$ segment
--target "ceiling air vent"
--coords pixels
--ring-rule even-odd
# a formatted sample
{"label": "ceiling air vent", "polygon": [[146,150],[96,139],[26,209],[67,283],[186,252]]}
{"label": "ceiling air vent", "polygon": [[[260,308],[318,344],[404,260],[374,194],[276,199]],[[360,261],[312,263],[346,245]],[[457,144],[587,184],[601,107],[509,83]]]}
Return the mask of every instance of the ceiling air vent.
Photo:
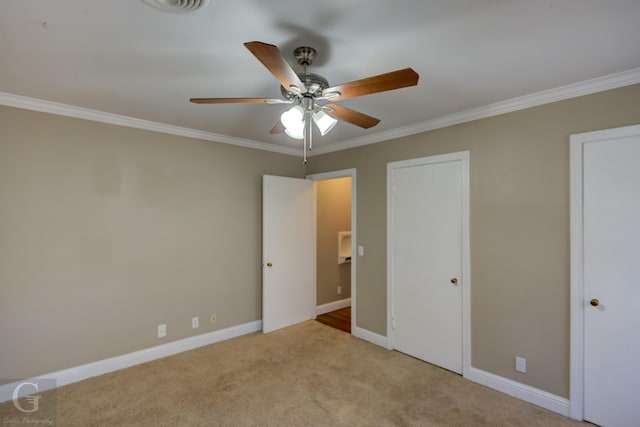
{"label": "ceiling air vent", "polygon": [[182,14],[192,13],[197,11],[201,11],[207,8],[211,0],[142,0],[146,3],[156,8],[169,13]]}

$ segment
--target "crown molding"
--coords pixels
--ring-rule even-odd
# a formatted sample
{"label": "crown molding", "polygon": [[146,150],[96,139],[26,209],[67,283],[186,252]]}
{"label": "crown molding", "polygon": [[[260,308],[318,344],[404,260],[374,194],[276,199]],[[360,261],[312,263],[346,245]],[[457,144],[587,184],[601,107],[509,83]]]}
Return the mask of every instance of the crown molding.
{"label": "crown molding", "polygon": [[198,139],[275,152],[290,155],[300,156],[300,150],[295,148],[272,144],[220,134],[166,124],[125,116],[49,101],[26,97],[8,93],[0,92],[0,105],[48,113],[127,127]]}
{"label": "crown molding", "polygon": [[[315,156],[404,137],[471,121],[490,117],[550,103],[640,83],[640,68],[626,71],[538,92],[443,116],[415,124],[338,142],[323,146],[317,146],[309,156]],[[4,105],[19,108],[117,125],[233,145],[285,154],[301,157],[300,148],[288,147],[187,128],[150,121],[59,103],[0,92],[0,105]]]}
{"label": "crown molding", "polygon": [[640,83],[640,68],[584,81],[498,102],[475,108],[443,116],[419,123],[327,145],[316,148],[313,153],[314,156],[400,138],[471,121],[486,118],[537,106],[635,84]]}

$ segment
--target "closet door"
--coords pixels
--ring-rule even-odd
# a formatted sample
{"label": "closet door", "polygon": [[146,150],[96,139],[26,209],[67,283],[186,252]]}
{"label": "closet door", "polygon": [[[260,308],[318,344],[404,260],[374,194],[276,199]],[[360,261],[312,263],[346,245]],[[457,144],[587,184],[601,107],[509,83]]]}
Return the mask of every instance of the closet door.
{"label": "closet door", "polygon": [[637,365],[640,360],[640,335],[637,328],[640,323],[640,311],[638,307],[640,294],[640,126],[637,134],[625,137],[592,141],[583,145],[583,198],[584,303],[584,419],[593,423],[610,427],[636,425],[640,419],[640,406],[637,401],[640,390],[640,370]]}
{"label": "closet door", "polygon": [[461,159],[438,156],[428,158],[390,164],[390,227],[389,234],[391,293],[391,341],[394,349],[458,373],[462,373],[463,347],[463,295],[462,290],[465,280],[463,276],[463,197],[465,189],[463,181],[463,163]]}

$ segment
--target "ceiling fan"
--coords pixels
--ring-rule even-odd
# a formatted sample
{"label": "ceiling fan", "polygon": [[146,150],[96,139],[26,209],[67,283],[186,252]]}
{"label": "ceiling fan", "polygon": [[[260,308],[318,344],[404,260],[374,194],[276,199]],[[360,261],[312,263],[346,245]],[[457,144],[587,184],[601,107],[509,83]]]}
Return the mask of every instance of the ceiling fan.
{"label": "ceiling fan", "polygon": [[293,104],[292,108],[284,112],[269,133],[276,134],[284,132],[289,136],[298,139],[304,139],[304,163],[307,163],[306,152],[312,150],[312,121],[316,124],[322,136],[330,131],[339,120],[367,129],[377,125],[381,120],[334,103],[345,99],[417,85],[419,76],[413,69],[407,68],[331,87],[323,76],[307,72],[307,67],[312,64],[317,55],[316,49],[306,46],[294,49],[294,56],[303,70],[300,74],[295,72],[283,56],[277,46],[257,41],[243,43],[247,49],[263,64],[280,83],[283,99],[257,98],[191,98],[189,102],[201,104],[238,103]]}

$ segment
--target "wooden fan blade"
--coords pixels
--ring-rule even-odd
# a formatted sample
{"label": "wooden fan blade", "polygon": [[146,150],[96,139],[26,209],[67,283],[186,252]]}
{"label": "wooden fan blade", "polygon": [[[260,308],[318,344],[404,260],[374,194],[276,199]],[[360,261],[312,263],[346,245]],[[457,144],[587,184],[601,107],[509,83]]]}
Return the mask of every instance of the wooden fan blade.
{"label": "wooden fan blade", "polygon": [[381,121],[378,119],[337,104],[328,104],[324,106],[329,108],[324,110],[327,114],[336,119],[367,129],[376,125]]}
{"label": "wooden fan blade", "polygon": [[271,130],[270,133],[271,134],[279,134],[284,132],[285,128],[281,121],[279,119],[278,121]]}
{"label": "wooden fan blade", "polygon": [[306,88],[303,83],[295,72],[284,58],[280,51],[276,46],[256,41],[244,43],[245,47],[266,67],[285,89],[289,89],[293,86],[298,88],[301,93],[306,93]]}
{"label": "wooden fan blade", "polygon": [[341,95],[329,98],[333,101],[343,100],[359,96],[371,94],[386,91],[417,85],[419,76],[412,68],[406,68],[352,82],[328,88],[323,91],[323,95],[326,95],[337,92]]}
{"label": "wooden fan blade", "polygon": [[232,103],[280,103],[282,100],[266,98],[191,98],[190,102],[198,104],[209,104]]}

